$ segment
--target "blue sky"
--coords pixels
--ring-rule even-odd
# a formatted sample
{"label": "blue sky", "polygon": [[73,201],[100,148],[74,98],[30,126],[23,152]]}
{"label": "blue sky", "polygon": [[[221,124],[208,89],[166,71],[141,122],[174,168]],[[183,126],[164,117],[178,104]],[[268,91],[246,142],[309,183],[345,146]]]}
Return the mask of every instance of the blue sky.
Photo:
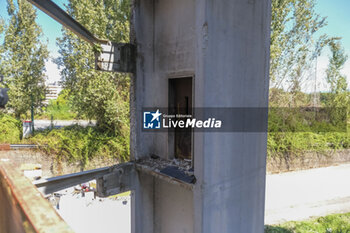
{"label": "blue sky", "polygon": [[[350,21],[350,0],[316,0],[316,12],[322,16],[327,16],[328,26],[322,29],[321,33],[326,33],[331,36],[342,37],[342,42],[345,49],[346,53],[350,55],[350,29],[349,25]],[[44,40],[48,39],[48,46],[51,57],[58,57],[58,49],[56,43],[56,38],[61,36],[61,25],[39,10],[38,11],[38,17],[37,21],[42,27],[44,35]],[[317,75],[319,80],[319,90],[326,90],[327,87],[322,79],[324,76],[324,72],[327,66],[328,62],[329,51],[325,50],[318,60],[318,68]],[[60,78],[58,69],[54,63],[50,60],[46,65],[48,77],[52,81],[56,81]],[[0,16],[6,19],[7,17],[6,4],[6,0],[0,0]],[[343,71],[348,77],[350,80],[350,62],[348,60]],[[67,0],[54,0],[54,2],[63,8]]]}
{"label": "blue sky", "polygon": [[[47,40],[48,38],[48,49],[49,49],[52,56],[57,56],[58,54],[58,49],[56,45],[56,38],[60,36],[61,36],[61,25],[41,11],[37,9],[37,16],[38,14],[37,23],[43,28],[44,38],[42,39]],[[7,1],[5,0],[0,0],[0,15],[1,17],[6,19],[8,18],[7,11]],[[54,0],[54,2],[64,9],[64,4],[68,2],[67,0]]]}
{"label": "blue sky", "polygon": [[[48,82],[60,81],[60,76],[59,71],[56,65],[52,62],[52,58],[58,57],[58,48],[56,44],[56,38],[61,36],[61,30],[62,26],[50,17],[41,11],[37,9],[37,16],[38,14],[37,22],[42,28],[44,36],[41,40],[48,41],[48,47],[50,54],[50,58],[46,65],[46,73],[48,77]],[[0,0],[0,17],[7,19],[8,18],[7,11],[7,0]],[[64,9],[64,5],[69,1],[65,0],[54,0],[54,2]]]}
{"label": "blue sky", "polygon": [[331,36],[337,36],[342,37],[342,42],[346,50],[347,54],[350,54],[350,29],[349,25],[350,21],[350,0],[316,0],[316,12],[322,16],[327,16],[328,26],[322,29],[322,32],[329,34]]}
{"label": "blue sky", "polygon": [[[321,16],[326,16],[327,18],[328,25],[320,30],[320,33],[327,33],[329,36],[340,37],[343,39],[341,41],[345,50],[349,57],[342,71],[347,77],[349,86],[350,80],[350,29],[349,25],[350,21],[350,0],[316,0],[316,7],[315,11]],[[325,82],[325,71],[327,67],[328,63],[329,50],[327,48],[318,59],[317,66],[318,90],[323,91],[328,91],[328,86]]]}

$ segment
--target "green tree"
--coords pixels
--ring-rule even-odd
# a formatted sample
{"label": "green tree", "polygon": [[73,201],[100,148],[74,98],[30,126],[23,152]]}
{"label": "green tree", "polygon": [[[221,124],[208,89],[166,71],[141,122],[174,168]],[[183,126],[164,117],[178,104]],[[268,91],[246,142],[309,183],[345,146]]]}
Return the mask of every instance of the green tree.
{"label": "green tree", "polygon": [[349,93],[347,90],[347,77],[341,73],[341,69],[343,68],[346,61],[348,57],[345,53],[340,41],[333,41],[329,44],[331,55],[329,58],[329,63],[328,67],[326,71],[326,79],[330,87],[330,98],[327,104],[330,107],[336,107],[340,108],[343,107],[349,108],[349,102],[350,98]]}
{"label": "green tree", "polygon": [[[82,40],[68,30],[63,29],[63,36],[57,40],[60,56],[55,62],[62,68],[61,74],[63,78],[65,89],[69,91],[70,100],[74,109],[80,115],[84,115],[90,119],[96,119],[99,127],[103,129],[121,136],[127,141],[129,136],[129,77],[123,74],[103,72],[94,70],[95,66],[94,59],[94,48],[88,43]],[[90,1],[80,0],[70,0],[67,6],[68,13],[95,35],[100,38],[108,39],[117,42],[127,42],[129,39],[130,2],[126,0],[94,0]]]}
{"label": "green tree", "polygon": [[25,0],[7,0],[8,5],[7,10],[10,17],[8,25],[5,26],[5,32],[2,57],[2,61],[6,85],[10,88],[9,93],[9,100],[8,107],[14,110],[16,117],[19,118],[22,114],[26,114],[30,108],[32,100],[35,108],[42,106],[42,102],[45,97],[45,84],[44,86],[45,77],[44,73],[45,69],[45,62],[48,57],[48,53],[46,45],[41,42],[40,38],[42,35],[41,27],[35,22],[36,18],[36,12],[32,5]]}
{"label": "green tree", "polygon": [[[322,48],[333,39],[325,35],[318,37],[314,34],[326,25],[326,18],[318,15],[315,11],[315,0],[272,0],[271,42],[271,48],[270,73],[271,87],[278,89],[285,88],[291,95],[289,102],[293,103],[296,98],[300,95],[301,85],[308,77],[312,64],[320,53]],[[270,96],[270,102],[280,104],[280,96],[275,94]]]}
{"label": "green tree", "polygon": [[337,94],[341,93],[346,92],[347,87],[346,76],[341,74],[341,70],[344,66],[345,62],[346,62],[348,57],[345,53],[340,41],[332,41],[329,45],[331,51],[331,55],[329,58],[329,63],[328,67],[326,71],[326,79],[330,86],[330,88],[331,92]]}

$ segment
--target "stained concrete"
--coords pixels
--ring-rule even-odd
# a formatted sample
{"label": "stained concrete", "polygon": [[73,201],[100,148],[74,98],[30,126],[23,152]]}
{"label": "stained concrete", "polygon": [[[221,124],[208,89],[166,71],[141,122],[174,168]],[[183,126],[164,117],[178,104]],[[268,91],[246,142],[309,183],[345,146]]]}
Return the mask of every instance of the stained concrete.
{"label": "stained concrete", "polygon": [[[142,107],[168,107],[168,78],[192,77],[194,88],[194,107],[268,107],[270,12],[270,0],[134,0],[132,16],[132,41],[137,45],[137,70],[131,85],[131,155],[134,160],[154,154],[166,159],[171,159],[168,136],[166,132],[142,132]],[[264,207],[266,156],[266,133],[204,133],[194,133],[194,169],[197,180],[193,191],[158,180],[154,177],[139,173],[132,201],[132,232],[138,233],[165,232],[169,233],[188,232],[204,233],[219,232],[246,232],[262,233],[264,229]],[[257,124],[267,125],[267,112]]]}
{"label": "stained concrete", "polygon": [[[143,122],[140,118],[143,107],[168,107],[168,79],[173,78],[194,76],[195,62],[195,30],[194,26],[195,0],[163,0],[161,1],[135,1],[134,22],[138,55],[137,72],[134,81],[135,101],[133,107],[136,113],[135,121]],[[169,184],[143,174],[139,174],[138,187],[135,191],[132,205],[135,212],[135,217],[132,221],[132,232],[193,232],[193,196],[192,192],[173,184]],[[141,158],[154,154],[166,159],[170,159],[168,155],[168,133],[145,133],[141,131],[142,126],[135,122],[132,138],[133,146],[137,147],[132,155],[135,158]]]}

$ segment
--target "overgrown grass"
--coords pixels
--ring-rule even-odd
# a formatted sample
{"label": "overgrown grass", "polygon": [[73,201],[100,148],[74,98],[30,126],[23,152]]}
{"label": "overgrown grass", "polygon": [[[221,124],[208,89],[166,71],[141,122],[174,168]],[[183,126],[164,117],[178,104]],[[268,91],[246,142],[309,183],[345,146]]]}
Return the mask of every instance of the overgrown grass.
{"label": "overgrown grass", "polygon": [[70,105],[66,101],[59,98],[56,100],[50,100],[49,104],[45,108],[44,106],[43,111],[40,115],[36,116],[36,119],[51,119],[51,117],[55,120],[72,120],[77,118],[77,114],[72,110]]}
{"label": "overgrown grass", "polygon": [[[36,132],[34,136],[28,139],[21,140],[22,130],[22,122],[7,114],[0,114],[0,143],[25,143],[46,144],[49,146],[45,149],[48,153],[56,155],[58,159],[64,159],[74,162],[80,161],[83,165],[87,164],[90,159],[100,156],[106,158],[117,158],[121,161],[127,160],[129,155],[129,128],[126,126],[115,133],[108,133],[99,129],[98,127],[87,127],[73,126],[57,129]],[[301,155],[306,152],[314,151],[327,153],[331,150],[338,150],[350,148],[350,129],[346,132],[324,132],[320,133],[310,132],[269,132],[267,145],[269,157],[284,156],[287,154],[291,157]]]}
{"label": "overgrown grass", "polygon": [[337,150],[346,149],[350,148],[350,132],[349,130],[346,132],[325,132],[321,133],[307,132],[284,132],[268,133],[268,139],[267,144],[268,152],[268,157],[271,157],[283,155],[287,153],[294,156],[297,156],[310,151],[323,152],[325,153],[331,150]]}
{"label": "overgrown grass", "polygon": [[129,160],[129,130],[128,128],[121,130],[119,135],[100,130],[98,127],[83,127],[78,125],[74,125],[57,129],[40,131],[36,131],[34,135],[26,139],[21,140],[22,130],[22,122],[7,114],[0,114],[0,143],[16,143],[29,144],[46,145],[40,149],[56,157],[57,163],[61,160],[65,160],[69,162],[80,162],[83,168],[88,164],[90,160],[97,157],[117,159],[121,162]]}
{"label": "overgrown grass", "polygon": [[348,125],[346,121],[346,112],[342,111],[338,120],[333,120],[337,118],[332,116],[337,112],[332,109],[322,109],[316,113],[307,108],[304,112],[302,108],[286,109],[288,108],[278,108],[274,109],[270,109],[269,114],[268,143],[267,141],[268,155],[270,157],[284,155],[287,153],[290,155],[297,156],[309,151],[324,152],[329,152],[329,150],[337,150],[350,148],[350,128],[346,129]]}
{"label": "overgrown grass", "polygon": [[69,162],[80,162],[83,168],[88,164],[91,159],[96,157],[107,158],[116,158],[121,162],[129,160],[129,139],[128,135],[112,135],[102,131],[95,127],[85,127],[74,125],[58,129],[48,130],[37,132],[31,138],[27,139],[28,142],[40,145],[48,145],[42,149],[51,155],[56,155],[57,160],[66,160]]}
{"label": "overgrown grass", "polygon": [[9,115],[0,113],[0,143],[10,143],[14,144],[15,143],[19,143],[21,138],[22,132],[22,122]]}
{"label": "overgrown grass", "polygon": [[350,213],[345,214],[337,214],[331,215],[324,217],[319,217],[319,218],[306,221],[294,222],[288,222],[284,224],[278,225],[269,226],[265,226],[265,233],[350,233]]}

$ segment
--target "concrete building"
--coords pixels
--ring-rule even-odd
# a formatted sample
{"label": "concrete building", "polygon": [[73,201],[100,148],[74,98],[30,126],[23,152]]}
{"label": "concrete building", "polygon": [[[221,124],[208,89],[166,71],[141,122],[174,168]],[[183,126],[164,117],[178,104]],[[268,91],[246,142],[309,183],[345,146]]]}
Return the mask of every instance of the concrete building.
{"label": "concrete building", "polygon": [[[93,179],[97,177],[97,196],[108,196],[132,189],[131,215],[132,233],[264,233],[264,212],[267,132],[253,129],[267,129],[268,86],[269,79],[270,11],[270,0],[133,0],[131,30],[131,45],[120,44],[98,39],[50,0],[29,0],[82,38],[92,44],[104,44],[101,54],[97,54],[97,68],[107,71],[132,72],[130,99],[131,119],[131,161],[110,167],[57,177],[36,182],[37,188],[46,194]],[[145,108],[168,109],[180,114],[191,114],[198,108],[241,108],[241,117],[232,116],[232,121],[242,129],[238,131],[215,132],[191,130],[179,131],[148,131],[143,129],[144,112]],[[137,52],[135,69],[134,46]],[[264,109],[255,112],[250,109]]]}
{"label": "concrete building", "polygon": [[[134,8],[132,14],[132,41],[137,47],[138,52],[136,73],[133,79],[131,95],[131,153],[134,160],[156,155],[169,161],[176,156],[170,133],[164,132],[143,132],[140,116],[144,107],[168,107],[171,103],[170,94],[174,82],[184,83],[179,89],[182,95],[187,95],[191,103],[191,107],[268,107],[270,21],[270,0],[155,0],[151,1],[141,0],[134,0]],[[177,233],[181,232],[210,233],[262,233],[264,229],[264,209],[266,150],[267,134],[263,132],[240,132],[214,133],[198,132],[192,134],[191,154],[194,164],[194,172],[197,182],[189,189],[160,179],[154,176],[138,172],[132,204],[132,233]],[[257,124],[267,125],[267,117],[262,117]]]}
{"label": "concrete building", "polygon": [[45,98],[44,103],[47,104],[51,101],[49,100],[57,99],[58,97],[58,96],[62,90],[63,89],[61,84],[58,82],[53,82],[55,83],[50,83],[46,85],[47,91]]}

